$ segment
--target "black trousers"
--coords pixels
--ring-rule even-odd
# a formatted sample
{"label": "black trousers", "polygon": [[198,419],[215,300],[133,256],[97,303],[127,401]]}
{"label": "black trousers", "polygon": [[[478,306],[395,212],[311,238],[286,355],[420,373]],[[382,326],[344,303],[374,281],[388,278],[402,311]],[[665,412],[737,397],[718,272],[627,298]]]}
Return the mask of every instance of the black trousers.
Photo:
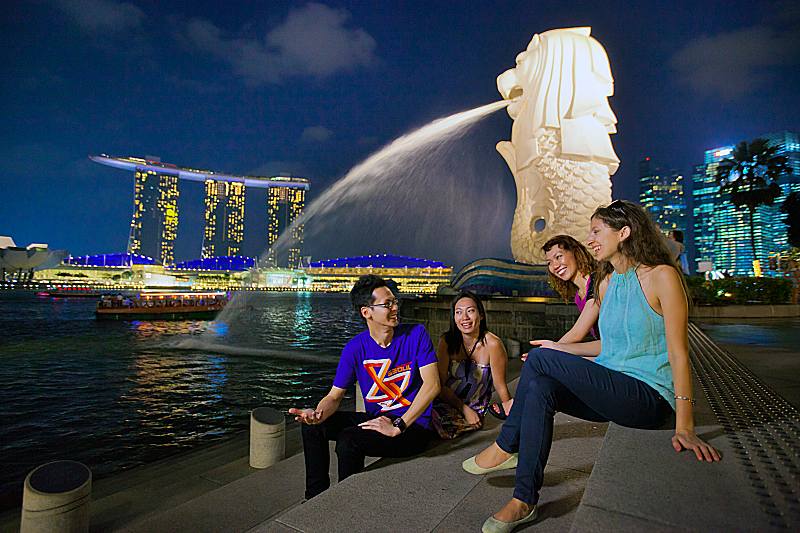
{"label": "black trousers", "polygon": [[411,424],[406,431],[395,437],[388,437],[376,431],[361,428],[357,425],[374,417],[366,413],[337,411],[322,423],[315,425],[302,424],[302,433],[306,473],[306,485],[305,498],[309,499],[321,493],[330,486],[329,468],[330,464],[329,441],[336,441],[336,452],[338,460],[338,476],[340,481],[363,470],[366,456],[377,457],[408,457],[421,453],[435,436],[434,432],[427,430],[416,424]]}

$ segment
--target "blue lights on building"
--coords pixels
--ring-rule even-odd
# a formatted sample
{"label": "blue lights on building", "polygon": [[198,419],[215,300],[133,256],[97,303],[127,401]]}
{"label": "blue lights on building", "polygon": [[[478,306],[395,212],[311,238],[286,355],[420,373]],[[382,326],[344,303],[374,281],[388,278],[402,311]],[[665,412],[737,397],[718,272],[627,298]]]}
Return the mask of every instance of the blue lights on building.
{"label": "blue lights on building", "polygon": [[63,262],[68,265],[94,267],[128,267],[132,265],[152,265],[157,263],[153,258],[139,254],[125,253],[113,253],[111,254],[102,254],[79,256],[75,257],[71,256],[67,257]]}
{"label": "blue lights on building", "polygon": [[392,269],[415,268],[448,268],[444,263],[425,259],[386,254],[380,254],[376,255],[360,256],[338,258],[312,262],[310,268],[383,268]]}
{"label": "blue lights on building", "polygon": [[[716,177],[716,169],[721,160],[731,157],[734,146],[723,146],[705,152],[704,163],[695,167],[693,174],[693,188],[694,244],[698,268],[703,262],[705,267],[715,270],[724,270],[735,275],[753,275],[753,255],[750,239],[749,219],[745,209],[737,209],[732,203],[729,195],[720,194]],[[768,256],[785,251],[788,247],[787,237],[786,214],[781,212],[780,207],[790,192],[800,192],[800,135],[794,132],[786,131],[758,136],[778,146],[778,154],[787,157],[791,172],[782,176],[777,180],[782,192],[772,206],[761,206],[756,209],[754,217],[756,254],[766,275],[776,275],[766,269]]]}
{"label": "blue lights on building", "polygon": [[183,270],[198,270],[221,271],[244,271],[253,268],[257,266],[257,261],[255,258],[243,256],[219,256],[180,262],[169,267],[170,269]]}
{"label": "blue lights on building", "polygon": [[[65,265],[93,267],[129,267],[135,265],[155,265],[159,264],[153,258],[137,254],[118,253],[114,254],[101,254],[80,256],[76,257],[70,256],[63,261]],[[227,271],[244,271],[257,266],[257,260],[251,257],[239,256],[221,256],[215,257],[186,261],[167,266],[168,269],[189,270]]]}

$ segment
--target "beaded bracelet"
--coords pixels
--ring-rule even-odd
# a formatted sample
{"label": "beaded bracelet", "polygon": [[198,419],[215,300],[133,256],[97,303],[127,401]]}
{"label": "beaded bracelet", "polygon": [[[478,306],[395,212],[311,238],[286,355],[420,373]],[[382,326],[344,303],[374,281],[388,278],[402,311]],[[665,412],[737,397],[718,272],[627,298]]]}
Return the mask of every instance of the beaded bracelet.
{"label": "beaded bracelet", "polygon": [[695,405],[696,402],[695,399],[683,396],[681,396],[675,395],[674,398],[675,400],[679,400],[688,401],[693,405]]}

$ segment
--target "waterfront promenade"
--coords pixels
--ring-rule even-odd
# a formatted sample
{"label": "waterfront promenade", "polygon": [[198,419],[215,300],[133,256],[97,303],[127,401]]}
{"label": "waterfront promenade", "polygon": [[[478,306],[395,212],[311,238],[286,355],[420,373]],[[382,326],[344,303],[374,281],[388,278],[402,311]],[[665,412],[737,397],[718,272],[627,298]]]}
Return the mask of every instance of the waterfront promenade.
{"label": "waterfront promenade", "polygon": [[[725,454],[721,464],[698,464],[690,454],[674,454],[669,445],[670,429],[646,432],[585,422],[559,415],[541,503],[541,519],[523,530],[567,531],[704,530],[796,530],[800,525],[797,501],[798,455],[780,439],[781,432],[796,440],[797,414],[776,399],[762,410],[782,408],[773,418],[736,418],[706,382],[718,364],[733,364],[725,358],[734,356],[742,367],[726,367],[741,380],[743,391],[755,382],[789,396],[800,388],[800,352],[791,337],[798,319],[764,321],[737,320],[737,330],[747,333],[736,337],[717,324],[704,325],[719,343],[712,344],[694,327],[691,338],[693,363],[702,375],[696,384],[699,432]],[[478,531],[483,520],[510,496],[514,476],[507,472],[475,477],[461,471],[460,462],[494,440],[500,425],[490,418],[485,429],[454,442],[443,443],[417,459],[379,462],[311,501],[302,504],[303,472],[297,427],[290,427],[286,460],[264,471],[254,471],[247,466],[247,436],[241,435],[228,442],[124,473],[96,483],[92,508],[92,531],[348,531],[359,530],[392,531]],[[0,522],[3,531],[14,530],[15,517],[7,513]],[[370,509],[354,512],[369,495]],[[763,342],[756,350],[748,342],[757,336]],[[735,403],[742,401],[738,393],[728,393]],[[718,346],[726,348],[715,355],[709,351]]]}

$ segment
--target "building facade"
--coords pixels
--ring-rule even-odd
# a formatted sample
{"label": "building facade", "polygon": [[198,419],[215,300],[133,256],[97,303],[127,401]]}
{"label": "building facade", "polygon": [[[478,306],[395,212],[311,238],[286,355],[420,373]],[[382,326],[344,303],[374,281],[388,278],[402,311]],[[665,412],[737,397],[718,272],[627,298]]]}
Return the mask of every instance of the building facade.
{"label": "building facade", "polygon": [[[734,146],[722,146],[705,152],[704,163],[695,167],[693,174],[693,218],[695,260],[698,267],[727,272],[734,275],[754,275],[753,256],[748,209],[734,207],[729,194],[721,194],[716,175],[719,162],[732,156]],[[777,180],[782,192],[772,206],[760,206],[755,211],[753,220],[756,255],[760,262],[764,274],[770,275],[775,273],[767,270],[769,257],[788,249],[786,215],[780,208],[788,194],[795,191],[800,192],[800,144],[797,133],[785,131],[778,133],[760,135],[778,146],[778,153],[787,157],[792,172],[783,175]]]}
{"label": "building facade", "polygon": [[244,233],[245,185],[240,182],[233,182],[209,179],[205,183],[205,226],[201,257],[205,259],[219,256],[235,256],[240,254]]}
{"label": "building facade", "polygon": [[[89,158],[97,163],[134,172],[134,207],[128,243],[128,253],[152,257],[160,264],[169,265],[175,263],[174,244],[177,236],[179,180],[201,182],[205,190],[205,221],[200,258],[239,256],[245,234],[244,214],[246,189],[267,189],[268,205],[268,240],[260,249],[268,248],[273,264],[295,268],[301,264],[304,225],[294,223],[301,215],[305,206],[305,194],[310,188],[310,179],[286,176],[268,177],[231,175],[213,171],[182,167],[161,161],[155,157],[118,157],[103,154]],[[277,240],[289,228],[284,247]]]}
{"label": "building facade", "polygon": [[654,220],[665,233],[676,229],[686,234],[687,208],[683,175],[674,170],[669,170],[656,166],[650,157],[645,157],[639,164],[640,204],[650,213]]}
{"label": "building facade", "polygon": [[153,170],[137,169],[134,173],[134,206],[127,249],[128,253],[148,256],[165,265],[174,262],[174,243],[177,236],[178,220],[178,204],[179,192],[177,175],[162,173]]}
{"label": "building facade", "polygon": [[[267,265],[274,267],[280,266],[292,269],[301,267],[302,249],[304,234],[304,224],[294,222],[302,215],[305,205],[305,193],[308,188],[306,179],[305,187],[299,178],[288,178],[274,177],[273,180],[285,179],[296,184],[283,187],[273,187],[269,189],[268,198]],[[289,234],[283,235],[289,229]]]}
{"label": "building facade", "polygon": [[370,274],[393,280],[399,292],[407,294],[436,294],[438,287],[449,285],[453,270],[442,262],[410,257],[385,254],[338,258],[312,262],[305,272],[311,278],[310,289],[319,292],[349,292],[360,276]]}

